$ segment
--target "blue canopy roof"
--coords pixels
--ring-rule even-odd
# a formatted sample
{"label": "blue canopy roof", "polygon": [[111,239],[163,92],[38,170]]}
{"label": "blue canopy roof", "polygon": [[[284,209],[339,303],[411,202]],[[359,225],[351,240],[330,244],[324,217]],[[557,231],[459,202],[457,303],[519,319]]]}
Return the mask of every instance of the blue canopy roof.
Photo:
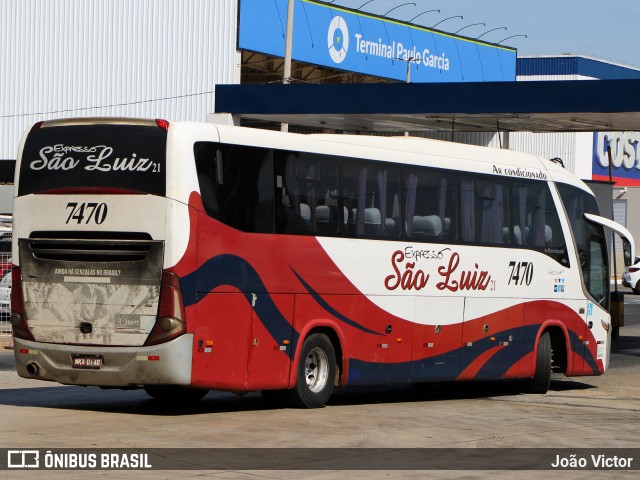
{"label": "blue canopy roof", "polygon": [[451,83],[288,84],[216,85],[216,112],[231,113],[240,117],[343,130],[386,131],[417,131],[421,130],[456,131],[616,131],[640,130],[640,79],[605,80]]}

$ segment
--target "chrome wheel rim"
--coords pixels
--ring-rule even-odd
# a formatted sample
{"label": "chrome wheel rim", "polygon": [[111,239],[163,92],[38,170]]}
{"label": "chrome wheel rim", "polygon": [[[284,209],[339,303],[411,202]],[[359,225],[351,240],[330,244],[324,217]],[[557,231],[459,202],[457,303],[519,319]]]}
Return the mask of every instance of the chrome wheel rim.
{"label": "chrome wheel rim", "polygon": [[327,383],[328,379],[328,358],[326,352],[319,347],[315,347],[310,351],[305,360],[305,378],[307,386],[312,392],[317,393],[323,390]]}

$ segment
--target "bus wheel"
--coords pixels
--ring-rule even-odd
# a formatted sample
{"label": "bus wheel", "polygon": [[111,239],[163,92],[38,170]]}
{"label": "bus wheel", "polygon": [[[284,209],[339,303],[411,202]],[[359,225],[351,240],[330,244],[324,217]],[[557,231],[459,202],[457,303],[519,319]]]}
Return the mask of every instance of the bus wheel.
{"label": "bus wheel", "polygon": [[541,336],[537,352],[536,361],[536,370],[534,375],[529,381],[529,390],[531,393],[546,394],[550,385],[552,366],[552,356],[551,341],[549,332],[544,332]]}
{"label": "bus wheel", "polygon": [[318,408],[324,406],[329,399],[333,391],[336,368],[336,359],[333,344],[325,334],[313,334],[304,341],[301,352],[296,381],[296,386],[288,392],[290,403],[294,406],[305,408]]}
{"label": "bus wheel", "polygon": [[178,401],[193,402],[200,400],[210,391],[206,389],[189,388],[180,386],[160,385],[145,385],[144,389],[148,395],[157,400],[163,402],[174,402]]}

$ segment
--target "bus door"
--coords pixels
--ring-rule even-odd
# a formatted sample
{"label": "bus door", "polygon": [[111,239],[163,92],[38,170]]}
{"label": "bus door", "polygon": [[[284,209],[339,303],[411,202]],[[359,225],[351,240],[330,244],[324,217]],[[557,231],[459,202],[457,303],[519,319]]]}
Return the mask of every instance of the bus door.
{"label": "bus door", "polygon": [[[599,369],[596,359],[601,358],[604,362],[604,356],[605,339],[597,333],[601,326],[601,320],[598,320],[609,307],[609,299],[610,281],[608,269],[608,257],[606,241],[602,228],[598,225],[589,224],[588,235],[587,251],[581,253],[582,271],[586,289],[597,304],[588,299],[581,300],[577,310],[582,320],[576,332],[577,337],[573,339],[573,348],[575,353],[573,375],[599,373]],[[596,341],[596,345],[591,344]]]}
{"label": "bus door", "polygon": [[411,382],[430,381],[442,381],[456,379],[460,372],[460,360],[462,333],[462,323],[464,308],[464,297],[416,297],[416,302],[414,322],[412,361],[411,368]]}
{"label": "bus door", "polygon": [[[580,252],[583,275],[586,287],[594,302],[586,300],[585,309],[586,313],[584,338],[595,343],[597,345],[583,344],[583,355],[584,361],[583,372],[587,374],[597,373],[600,368],[607,368],[609,357],[609,343],[612,332],[612,317],[602,314],[610,309],[610,277],[608,265],[609,254],[607,249],[605,227],[616,233],[622,240],[625,265],[629,265],[631,261],[635,256],[635,242],[630,232],[623,226],[611,220],[585,212],[584,217],[588,223],[586,252]],[[596,364],[599,359],[603,363],[601,367]],[[591,330],[589,334],[587,339],[587,330]]]}
{"label": "bus door", "polygon": [[524,298],[485,298],[465,297],[464,320],[462,336],[461,365],[462,372],[459,379],[473,379],[480,380],[484,379],[517,378],[522,367],[519,361],[524,354],[523,344]]}

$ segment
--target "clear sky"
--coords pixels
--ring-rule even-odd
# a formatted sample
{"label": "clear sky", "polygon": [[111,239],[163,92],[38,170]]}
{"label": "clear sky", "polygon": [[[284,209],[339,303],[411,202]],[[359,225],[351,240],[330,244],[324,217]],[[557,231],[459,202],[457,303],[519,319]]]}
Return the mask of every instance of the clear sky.
{"label": "clear sky", "polygon": [[[502,44],[517,48],[519,56],[542,55],[554,55],[566,53],[585,55],[640,68],[640,0],[535,0],[531,1],[515,0],[414,0],[410,2],[399,0],[335,0],[333,4],[353,8],[362,7],[362,11],[382,15],[389,12],[388,16],[406,21],[427,10],[439,9],[440,12],[423,13],[412,22],[430,27],[441,20],[458,15],[465,17],[446,20],[435,28],[453,33],[465,26],[484,22],[487,26],[477,25],[463,29],[459,34],[474,38],[483,35],[481,39],[496,43],[512,35],[528,35],[507,40]],[[483,34],[494,27],[498,30]]]}

